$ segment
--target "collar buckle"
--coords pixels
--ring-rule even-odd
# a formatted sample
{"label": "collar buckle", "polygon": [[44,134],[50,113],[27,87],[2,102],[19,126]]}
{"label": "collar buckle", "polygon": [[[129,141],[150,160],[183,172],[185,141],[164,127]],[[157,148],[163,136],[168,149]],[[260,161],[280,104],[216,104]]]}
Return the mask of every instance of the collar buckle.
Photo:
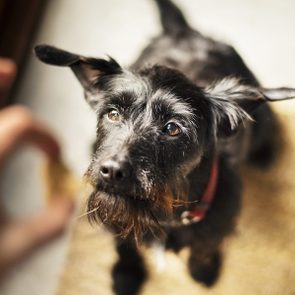
{"label": "collar buckle", "polygon": [[197,223],[202,220],[205,216],[205,212],[201,210],[196,210],[192,211],[184,211],[181,215],[181,221],[183,225],[189,225],[195,223]]}

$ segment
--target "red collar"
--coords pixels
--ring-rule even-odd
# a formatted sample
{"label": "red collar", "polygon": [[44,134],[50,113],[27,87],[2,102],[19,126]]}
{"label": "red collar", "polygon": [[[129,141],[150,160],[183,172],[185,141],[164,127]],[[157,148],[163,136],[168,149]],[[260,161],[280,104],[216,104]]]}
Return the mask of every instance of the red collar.
{"label": "red collar", "polygon": [[205,189],[203,194],[198,203],[194,205],[194,207],[189,211],[184,211],[181,215],[181,220],[184,225],[189,225],[189,224],[198,222],[204,219],[204,218],[214,199],[217,185],[218,177],[218,160],[216,156],[213,161],[209,178],[207,186]]}

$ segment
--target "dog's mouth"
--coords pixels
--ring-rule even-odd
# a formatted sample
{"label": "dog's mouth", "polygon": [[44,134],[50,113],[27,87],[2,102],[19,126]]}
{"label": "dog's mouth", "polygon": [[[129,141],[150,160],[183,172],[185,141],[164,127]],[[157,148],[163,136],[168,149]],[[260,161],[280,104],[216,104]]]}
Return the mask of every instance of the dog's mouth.
{"label": "dog's mouth", "polygon": [[159,219],[171,213],[172,207],[170,203],[170,198],[146,198],[140,197],[139,195],[121,194],[120,195],[100,190],[95,190],[90,196],[88,202],[88,218],[91,223],[101,223],[110,228],[123,238],[125,238],[132,234],[137,242],[141,241],[143,236],[147,233],[151,233],[155,235],[160,235],[163,231]]}

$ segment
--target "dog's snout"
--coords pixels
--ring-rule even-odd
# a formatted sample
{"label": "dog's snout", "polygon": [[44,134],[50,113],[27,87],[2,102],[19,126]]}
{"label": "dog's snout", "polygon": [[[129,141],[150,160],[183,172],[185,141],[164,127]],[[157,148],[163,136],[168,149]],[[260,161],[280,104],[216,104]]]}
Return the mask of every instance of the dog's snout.
{"label": "dog's snout", "polygon": [[123,161],[119,162],[119,161],[112,160],[108,160],[103,163],[102,164],[100,168],[100,173],[102,177],[105,181],[119,181],[124,179],[128,177],[129,176],[131,171],[130,166],[127,162]]}

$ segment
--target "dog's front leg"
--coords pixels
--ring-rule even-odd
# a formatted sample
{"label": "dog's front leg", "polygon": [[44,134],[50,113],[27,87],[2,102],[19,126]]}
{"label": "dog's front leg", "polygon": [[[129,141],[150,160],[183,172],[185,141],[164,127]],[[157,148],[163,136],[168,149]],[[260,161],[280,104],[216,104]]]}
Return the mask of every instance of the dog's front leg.
{"label": "dog's front leg", "polygon": [[200,282],[209,287],[213,285],[217,279],[219,274],[221,263],[221,254],[217,247],[213,247],[214,249],[205,245],[201,245],[198,241],[191,246],[191,251],[188,263],[189,270],[191,275],[196,281]]}
{"label": "dog's front leg", "polygon": [[118,255],[118,260],[115,264],[113,268],[112,274],[113,278],[113,289],[116,295],[133,295],[138,294],[139,291],[147,276],[143,258],[140,254],[135,244],[131,241],[118,238],[116,241],[116,247]]}

